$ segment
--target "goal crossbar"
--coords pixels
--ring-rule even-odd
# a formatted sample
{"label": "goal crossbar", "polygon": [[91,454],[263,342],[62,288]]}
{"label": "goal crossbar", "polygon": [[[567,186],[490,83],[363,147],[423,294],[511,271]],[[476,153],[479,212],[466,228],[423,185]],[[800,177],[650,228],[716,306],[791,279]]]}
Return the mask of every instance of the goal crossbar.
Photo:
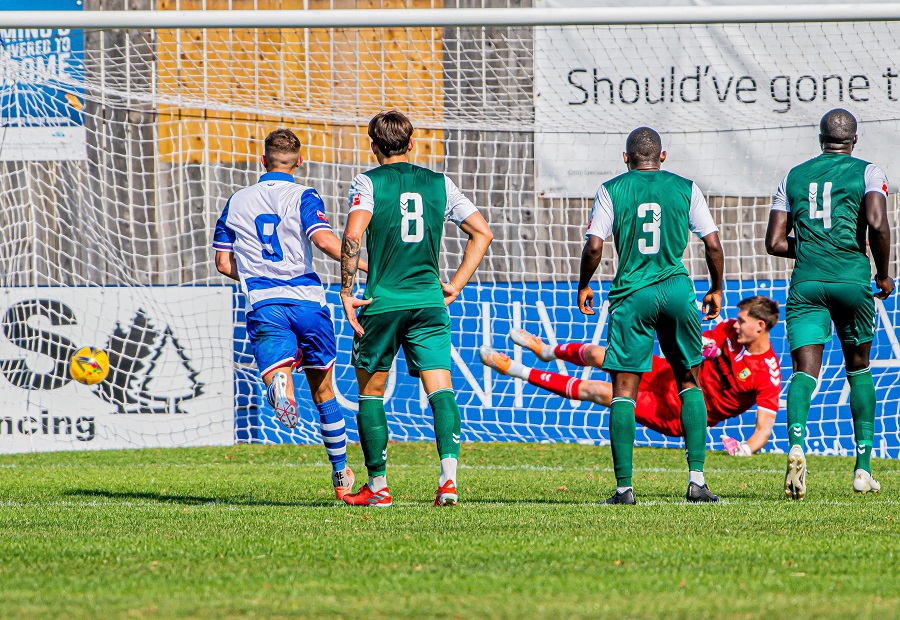
{"label": "goal crossbar", "polygon": [[259,28],[363,28],[410,27],[524,26],[763,23],[900,21],[900,3],[854,4],[718,6],[620,7],[558,8],[320,10],[96,11],[11,11],[3,13],[3,29],[54,28],[90,29]]}

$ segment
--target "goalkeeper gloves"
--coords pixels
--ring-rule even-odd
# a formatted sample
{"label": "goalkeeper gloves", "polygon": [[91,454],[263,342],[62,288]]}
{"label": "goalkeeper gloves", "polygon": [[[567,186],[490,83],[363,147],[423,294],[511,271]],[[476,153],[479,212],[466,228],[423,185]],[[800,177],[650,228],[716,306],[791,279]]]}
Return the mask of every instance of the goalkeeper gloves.
{"label": "goalkeeper gloves", "polygon": [[702,336],[702,349],[701,349],[703,360],[709,360],[721,355],[721,350],[715,340]]}
{"label": "goalkeeper gloves", "polygon": [[744,457],[748,457],[752,455],[753,451],[746,442],[740,442],[726,435],[722,435],[721,440],[728,454],[732,456]]}

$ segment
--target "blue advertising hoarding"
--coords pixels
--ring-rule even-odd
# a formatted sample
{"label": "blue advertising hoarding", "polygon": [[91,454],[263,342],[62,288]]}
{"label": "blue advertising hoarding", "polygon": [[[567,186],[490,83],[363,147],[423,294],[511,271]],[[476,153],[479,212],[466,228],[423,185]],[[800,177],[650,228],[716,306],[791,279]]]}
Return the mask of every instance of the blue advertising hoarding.
{"label": "blue advertising hoarding", "polygon": [[[595,317],[583,317],[574,306],[574,283],[552,282],[467,287],[460,301],[450,306],[454,344],[452,375],[462,415],[463,441],[573,442],[605,445],[608,441],[608,409],[589,403],[565,400],[524,383],[485,370],[478,357],[478,349],[484,342],[511,355],[520,355],[524,364],[586,378],[609,380],[601,371],[541,362],[528,352],[516,351],[507,336],[510,328],[524,328],[540,335],[547,342],[583,341],[605,344],[607,317],[605,303]],[[894,329],[900,319],[895,295],[884,303],[877,302],[876,336],[872,349],[872,365],[878,400],[876,416],[875,455],[900,459],[900,343]],[[826,347],[823,370],[810,413],[807,446],[812,453],[850,455],[854,448],[848,389],[839,346],[836,341]],[[292,432],[281,426],[262,397],[258,375],[250,370],[243,372],[236,388],[237,407],[236,420],[238,441],[285,443],[319,443],[318,417],[302,375],[295,375],[301,422]],[[389,382],[385,401],[392,440],[433,440],[430,409],[417,380],[410,376],[401,352]],[[349,358],[352,331],[342,315],[337,288],[327,291],[338,335],[338,355],[335,370],[335,388],[347,420],[350,440],[358,440],[355,418],[356,384]],[[772,330],[772,344],[782,363],[782,400],[773,436],[766,451],[787,451],[785,402],[791,374],[790,358],[783,322]],[[756,294],[770,296],[784,306],[787,290],[786,281],[761,281],[729,282],[726,287],[724,318],[736,317],[736,304],[743,298]],[[708,446],[722,450],[720,436],[724,431],[736,438],[746,438],[754,431],[755,409],[709,430]],[[666,437],[638,426],[637,445],[664,447],[682,447],[681,439]],[[235,335],[237,361],[245,365],[253,361],[244,333]],[[696,282],[696,289],[705,291],[705,282]]]}
{"label": "blue advertising hoarding", "polygon": [[[0,161],[62,161],[87,159],[84,122],[84,33],[80,30],[58,29],[4,29],[0,18]],[[82,10],[83,0],[35,0],[27,5],[29,10]],[[13,0],[0,0],[0,11],[22,10],[22,4]]]}

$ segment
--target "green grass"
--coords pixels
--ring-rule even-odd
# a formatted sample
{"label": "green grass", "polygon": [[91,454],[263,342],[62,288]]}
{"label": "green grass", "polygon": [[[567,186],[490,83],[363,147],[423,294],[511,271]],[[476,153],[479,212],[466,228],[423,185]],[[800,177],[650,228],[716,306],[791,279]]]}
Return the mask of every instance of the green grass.
{"label": "green grass", "polygon": [[[900,617],[900,461],[875,461],[875,473],[886,489],[878,496],[853,496],[850,459],[811,456],[808,500],[793,504],[782,498],[784,455],[764,455],[742,460],[711,452],[707,462],[709,485],[726,500],[721,505],[695,506],[683,502],[687,468],[681,451],[638,449],[635,454],[638,507],[599,507],[595,503],[613,489],[609,449],[572,445],[464,444],[459,484],[462,503],[455,509],[431,508],[438,470],[433,445],[397,444],[390,447],[390,480],[395,506],[384,510],[344,507],[333,500],[325,457],[321,447],[243,446],[223,448],[42,454],[0,457],[0,617],[19,617],[411,617],[792,617]],[[362,475],[360,447],[351,446],[351,462]]]}

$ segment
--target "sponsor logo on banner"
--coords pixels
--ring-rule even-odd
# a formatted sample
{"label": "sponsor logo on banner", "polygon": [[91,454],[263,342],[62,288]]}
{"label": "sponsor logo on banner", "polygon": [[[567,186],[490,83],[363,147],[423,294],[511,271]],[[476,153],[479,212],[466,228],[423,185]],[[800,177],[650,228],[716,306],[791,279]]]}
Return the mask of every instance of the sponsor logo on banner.
{"label": "sponsor logo on banner", "polygon": [[[601,183],[627,170],[622,160],[626,137],[633,128],[647,125],[659,131],[668,157],[663,168],[694,180],[703,191],[726,196],[772,196],[789,169],[819,154],[818,124],[822,114],[835,107],[846,107],[861,121],[856,155],[882,167],[890,180],[900,174],[892,148],[900,139],[894,114],[900,97],[900,67],[887,59],[896,47],[896,27],[882,21],[853,24],[842,23],[539,27],[535,29],[535,151],[538,192],[547,197],[592,197]],[[620,0],[539,0],[537,6],[546,8],[600,6],[622,6]],[[849,56],[841,41],[849,37],[862,41],[860,54]],[[649,0],[648,5],[695,5],[697,0]],[[768,5],[770,0],[742,0],[741,4]],[[732,4],[726,0],[712,0],[713,5]]]}
{"label": "sponsor logo on banner", "polygon": [[[231,287],[89,288],[41,288],[4,289],[0,298],[0,452],[96,448],[227,444],[233,442],[233,360],[232,295]],[[109,357],[109,374],[96,386],[80,385],[69,376],[69,361],[75,351],[86,344],[104,349]]]}
{"label": "sponsor logo on banner", "polygon": [[[45,28],[35,29],[8,29],[0,25],[0,122],[3,129],[0,138],[0,161],[66,161],[87,159],[84,119],[84,34],[82,30]],[[83,0],[34,0],[26,5],[29,10],[82,11]],[[13,0],[0,0],[0,24],[3,23],[3,11],[22,10],[24,5]]]}

